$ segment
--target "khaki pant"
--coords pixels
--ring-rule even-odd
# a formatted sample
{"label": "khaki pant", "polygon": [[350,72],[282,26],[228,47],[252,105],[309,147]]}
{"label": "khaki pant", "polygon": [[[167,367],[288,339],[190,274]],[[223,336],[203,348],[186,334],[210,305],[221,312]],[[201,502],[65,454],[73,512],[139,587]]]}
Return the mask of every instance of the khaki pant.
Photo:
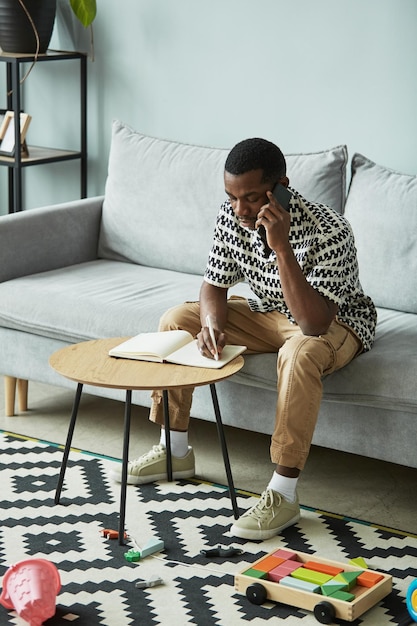
{"label": "khaki pant", "polygon": [[[249,353],[278,353],[277,364],[278,381],[277,385],[278,395],[276,409],[275,425],[271,440],[270,454],[273,463],[302,470],[309,452],[322,396],[322,378],[348,364],[362,349],[362,344],[353,331],[337,320],[333,321],[327,333],[320,336],[305,336],[297,325],[291,324],[285,316],[278,312],[260,313],[251,311],[246,300],[242,298],[232,297],[228,302],[228,321],[225,330],[228,343],[246,345]],[[187,329],[194,337],[201,329],[198,303],[186,303],[168,310],[161,319],[159,330]],[[169,392],[170,423],[173,430],[188,431],[193,389],[178,389]],[[157,391],[152,394],[153,402],[149,419],[163,426],[163,416],[162,393]]]}

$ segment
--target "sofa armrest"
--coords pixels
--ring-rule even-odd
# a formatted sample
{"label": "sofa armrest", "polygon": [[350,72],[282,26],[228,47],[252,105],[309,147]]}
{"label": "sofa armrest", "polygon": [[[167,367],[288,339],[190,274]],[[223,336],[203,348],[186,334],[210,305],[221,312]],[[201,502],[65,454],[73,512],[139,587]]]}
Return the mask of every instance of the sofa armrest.
{"label": "sofa armrest", "polygon": [[31,274],[55,269],[96,259],[101,219],[103,197],[96,197],[0,216],[0,282]]}

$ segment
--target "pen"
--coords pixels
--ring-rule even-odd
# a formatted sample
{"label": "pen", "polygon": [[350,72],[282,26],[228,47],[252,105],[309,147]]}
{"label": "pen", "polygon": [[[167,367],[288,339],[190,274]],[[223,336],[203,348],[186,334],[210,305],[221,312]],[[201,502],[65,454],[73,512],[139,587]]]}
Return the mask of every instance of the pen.
{"label": "pen", "polygon": [[215,348],[215,353],[214,358],[217,362],[219,358],[216,342],[214,331],[212,324],[210,315],[206,315],[206,323],[209,330],[210,337]]}

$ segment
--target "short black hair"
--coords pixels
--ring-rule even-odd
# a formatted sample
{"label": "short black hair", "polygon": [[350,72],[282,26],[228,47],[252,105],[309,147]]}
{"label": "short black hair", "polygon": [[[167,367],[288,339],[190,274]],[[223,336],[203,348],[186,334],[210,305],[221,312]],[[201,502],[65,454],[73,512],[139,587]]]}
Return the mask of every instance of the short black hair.
{"label": "short black hair", "polygon": [[225,163],[225,171],[233,175],[240,175],[253,170],[261,169],[263,172],[263,181],[268,182],[276,182],[286,175],[286,163],[285,158],[280,148],[271,142],[260,138],[249,138],[240,142],[233,147],[228,156]]}

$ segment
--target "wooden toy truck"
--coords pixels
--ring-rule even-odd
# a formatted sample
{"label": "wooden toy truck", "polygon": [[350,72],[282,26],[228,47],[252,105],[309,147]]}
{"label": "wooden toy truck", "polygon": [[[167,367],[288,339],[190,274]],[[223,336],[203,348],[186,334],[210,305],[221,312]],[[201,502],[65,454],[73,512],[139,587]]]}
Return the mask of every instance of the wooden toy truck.
{"label": "wooden toy truck", "polygon": [[239,593],[244,593],[251,602],[259,605],[268,600],[274,601],[313,611],[316,618],[321,624],[330,624],[337,618],[351,622],[363,614],[391,592],[392,588],[392,576],[352,564],[346,564],[321,558],[310,554],[284,549],[278,549],[263,557],[235,576],[235,588]]}

